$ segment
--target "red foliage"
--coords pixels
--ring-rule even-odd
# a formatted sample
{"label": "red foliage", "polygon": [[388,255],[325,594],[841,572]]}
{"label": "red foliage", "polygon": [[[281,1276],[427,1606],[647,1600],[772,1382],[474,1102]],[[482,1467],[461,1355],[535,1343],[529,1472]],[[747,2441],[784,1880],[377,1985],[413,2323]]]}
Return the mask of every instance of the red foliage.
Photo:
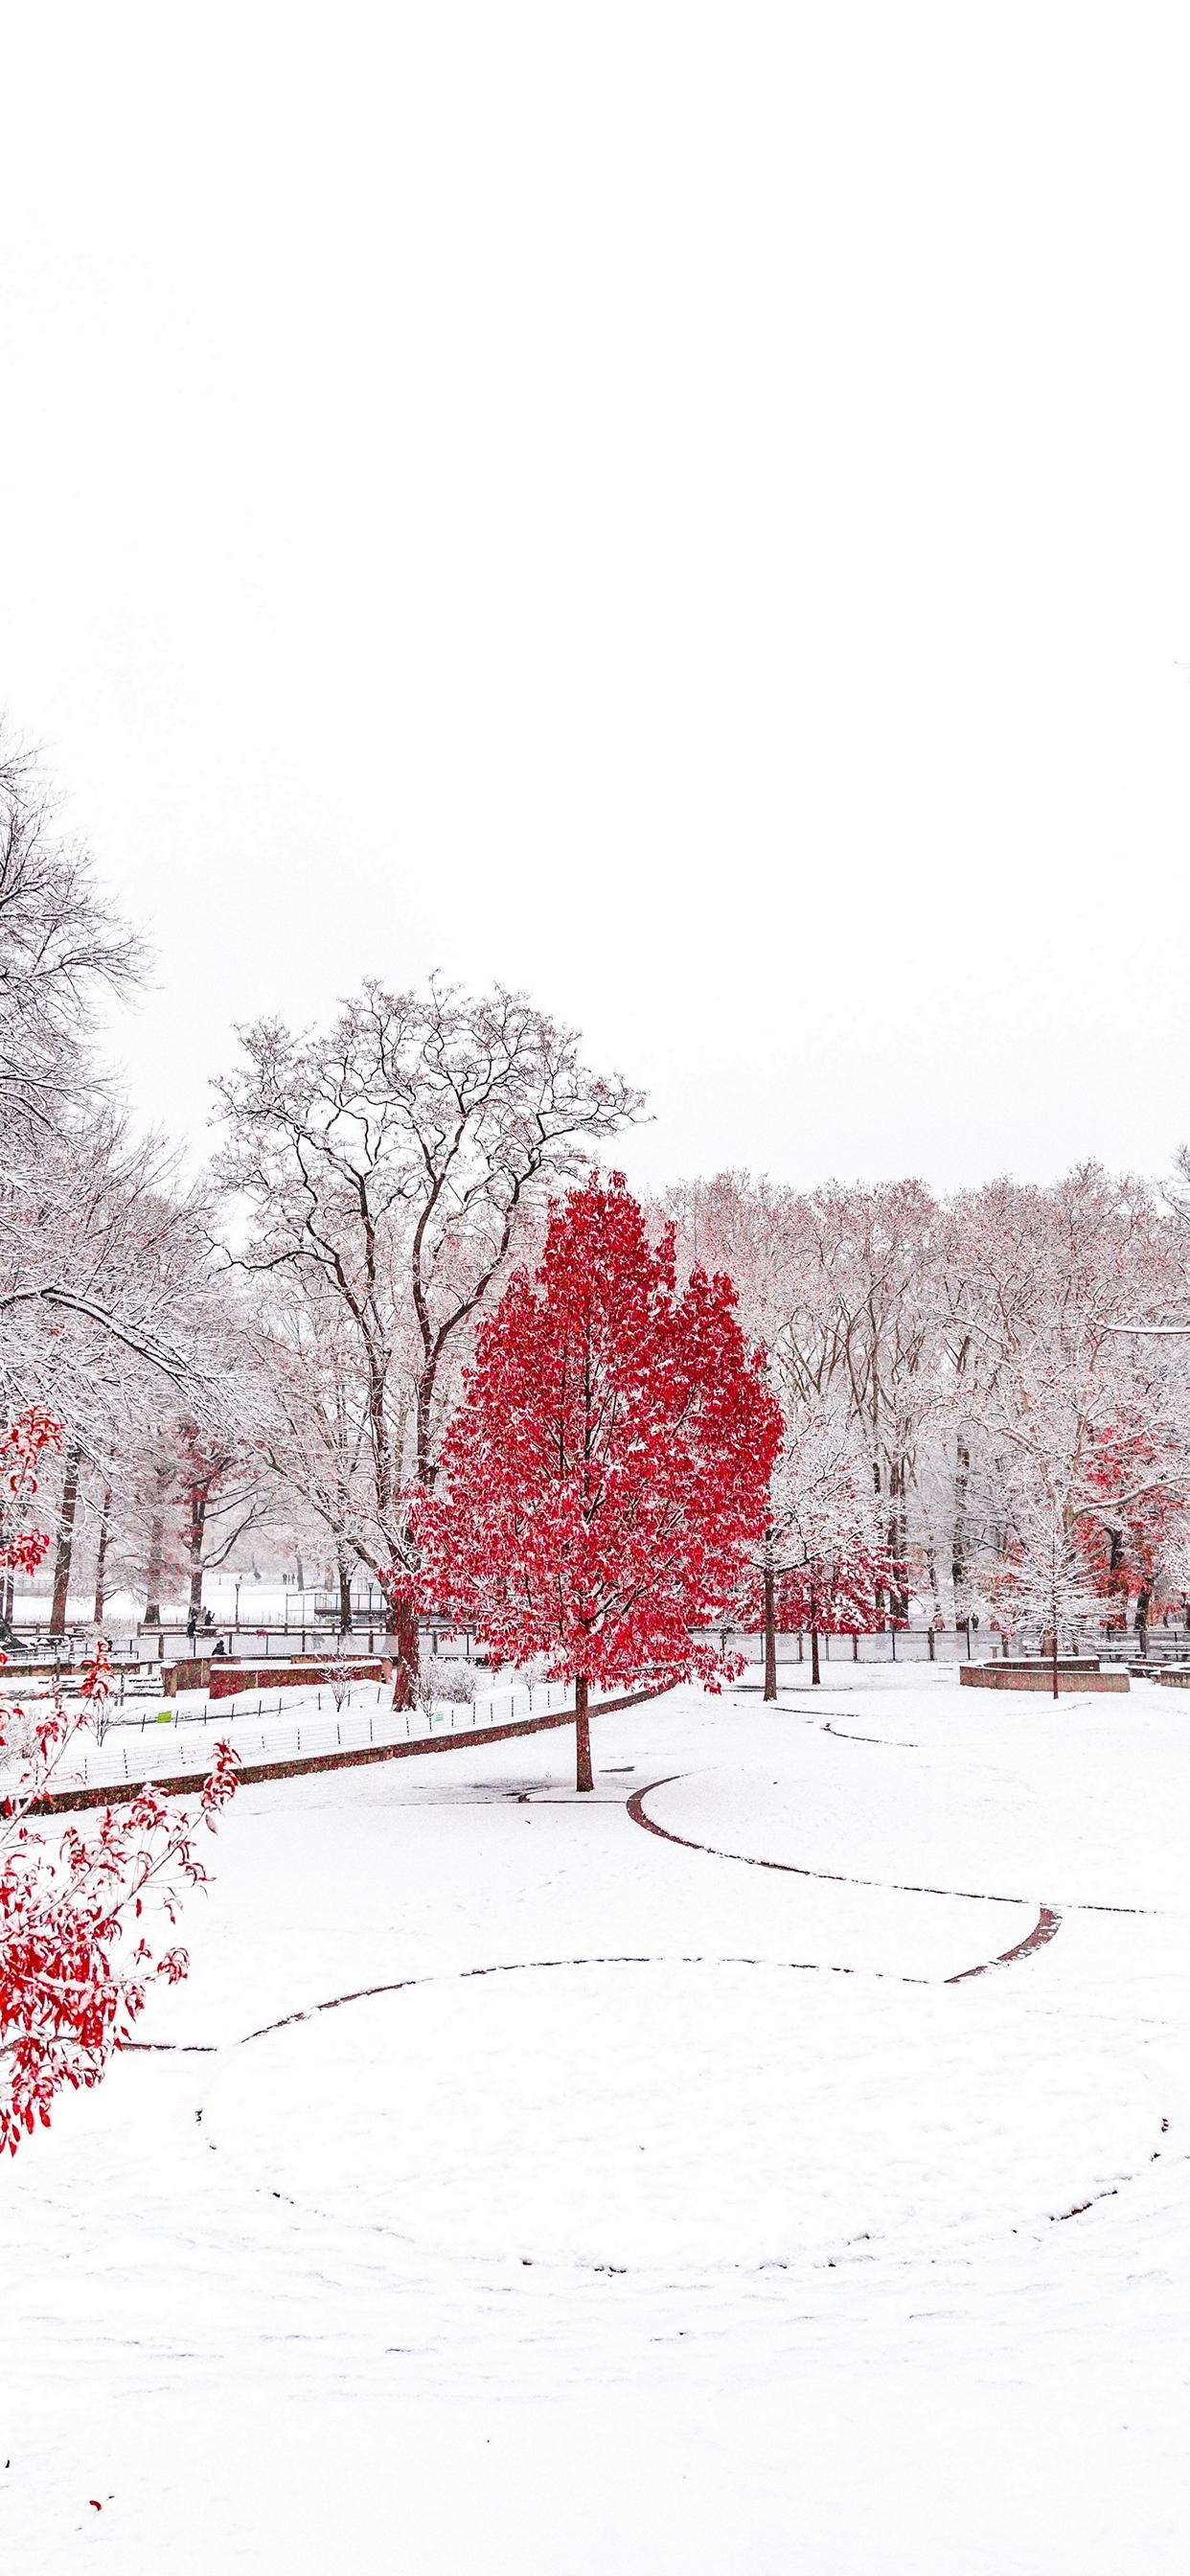
{"label": "red foliage", "polygon": [[7,1518],[14,1505],[24,1511],[38,1491],[37,1461],[47,1450],[57,1452],[62,1448],[62,1426],[41,1406],[29,1406],[0,1435],[0,1458],[10,1462],[0,1469],[0,1486],[5,1498],[3,1507],[4,1543],[0,1545],[0,1566],[29,1574],[36,1573],[51,1543],[48,1532],[29,1528],[7,1534]]}
{"label": "red foliage", "polygon": [[[10,1773],[7,1794],[0,1796],[0,2146],[13,2151],[38,2120],[48,2127],[54,2098],[65,2087],[90,2087],[99,2081],[112,2055],[127,2039],[153,1979],[175,1983],[187,1974],[187,1953],[177,1947],[156,1955],[142,1934],[120,1960],[116,1948],[154,1899],[171,1926],[176,1920],[180,1886],[205,1883],[207,1872],[194,1853],[192,1816],[143,1791],[117,1811],[108,1808],[90,1838],[69,1822],[47,1835],[30,1820],[69,1744],[89,1719],[104,1712],[110,1689],[110,1664],[100,1644],[71,1712],[56,1696],[45,1715],[32,1720],[16,1703],[0,1702],[0,1769]],[[58,1426],[32,1408],[0,1440],[0,1452],[17,1462],[5,1477],[9,1502],[23,1506],[36,1490],[36,1460],[44,1449],[60,1445]],[[222,1741],[200,1797],[200,1818],[212,1831],[235,1788],[235,1757]],[[0,1548],[0,1564],[28,1567],[44,1555],[42,1534],[25,1530]]]}
{"label": "red foliage", "polygon": [[1080,1515],[1077,1526],[1078,1548],[1095,1588],[1121,1623],[1126,1623],[1133,1599],[1143,1619],[1160,1589],[1172,1549],[1183,1550],[1190,1502],[1181,1486],[1181,1461],[1146,1430],[1115,1427],[1100,1436],[1085,1472],[1085,1484],[1103,1503]]}
{"label": "red foliage", "polygon": [[[885,1596],[894,1594],[903,1570],[887,1550],[867,1544],[861,1537],[851,1533],[834,1551],[820,1552],[777,1578],[777,1620],[781,1629],[828,1634],[870,1633],[886,1626]],[[889,1620],[887,1624],[905,1626],[904,1620]]]}
{"label": "red foliage", "polygon": [[595,1176],[552,1210],[544,1255],[533,1281],[520,1270],[478,1335],[476,1361],[442,1451],[446,1493],[423,1506],[419,1526],[428,1598],[471,1624],[498,1655],[516,1661],[544,1653],[553,1673],[600,1686],[723,1674],[722,1660],[693,1642],[691,1628],[712,1618],[738,1589],[743,1559],[765,1524],[768,1479],[781,1438],[781,1417],[743,1340],[730,1281],[695,1270],[683,1295],[677,1295],[672,1232],[651,1248],[640,1209],[618,1174],[605,1187]]}

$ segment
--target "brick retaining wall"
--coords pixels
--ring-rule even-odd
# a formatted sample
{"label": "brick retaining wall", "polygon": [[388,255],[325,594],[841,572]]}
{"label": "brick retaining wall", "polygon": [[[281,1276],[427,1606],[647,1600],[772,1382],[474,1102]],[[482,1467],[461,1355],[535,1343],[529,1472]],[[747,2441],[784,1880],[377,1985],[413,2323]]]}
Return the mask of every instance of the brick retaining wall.
{"label": "brick retaining wall", "polygon": [[336,1656],[325,1659],[294,1661],[278,1665],[245,1665],[214,1657],[184,1659],[161,1668],[162,1696],[170,1698],[185,1690],[206,1689],[212,1699],[223,1699],[243,1690],[263,1688],[317,1687],[337,1671],[350,1679],[379,1679],[385,1682],[393,1677],[391,1660],[384,1657],[362,1658],[347,1662]]}
{"label": "brick retaining wall", "polygon": [[[1049,1692],[1052,1697],[1054,1676],[1050,1665],[1025,1666],[1002,1662],[960,1665],[961,1685],[1017,1691]],[[1131,1688],[1128,1673],[1118,1670],[1073,1670],[1059,1665],[1057,1675],[1058,1694],[1102,1692],[1126,1692]]]}
{"label": "brick retaining wall", "polygon": [[211,1701],[225,1699],[245,1690],[319,1686],[335,1678],[388,1681],[392,1680],[392,1663],[385,1657],[346,1662],[336,1657],[324,1663],[243,1668],[212,1661],[208,1688]]}

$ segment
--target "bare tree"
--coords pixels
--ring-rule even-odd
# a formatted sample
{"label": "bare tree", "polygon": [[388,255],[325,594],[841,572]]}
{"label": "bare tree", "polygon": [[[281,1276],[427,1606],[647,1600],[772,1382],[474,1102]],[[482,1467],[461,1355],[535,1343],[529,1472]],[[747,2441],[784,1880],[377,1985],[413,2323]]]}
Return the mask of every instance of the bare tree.
{"label": "bare tree", "polygon": [[222,1567],[240,1539],[266,1516],[267,1498],[244,1442],[231,1430],[220,1431],[186,1419],[178,1425],[181,1466],[180,1482],[183,1508],[183,1536],[189,1580],[189,1610],[196,1622],[202,1615],[204,1572]]}
{"label": "bare tree", "polygon": [[358,1538],[369,1526],[368,1464],[370,1455],[366,1390],[355,1331],[340,1299],[330,1292],[321,1268],[295,1265],[256,1281],[258,1300],[253,1345],[256,1378],[264,1394],[256,1447],[280,1489],[297,1498],[330,1543],[339,1595],[339,1627],[351,1628],[351,1584],[362,1556]]}
{"label": "bare tree", "polygon": [[218,1341],[216,1319],[227,1301],[227,1285],[213,1274],[206,1207],[200,1191],[178,1189],[174,1158],[157,1138],[132,1139],[124,1113],[104,1102],[39,1129],[33,1148],[0,1175],[0,1384],[11,1405],[32,1395],[55,1406],[69,1425],[97,1388],[122,1378],[142,1383],[146,1368],[193,1401],[197,1382],[209,1382]]}
{"label": "bare tree", "polygon": [[642,1101],[619,1077],[597,1077],[580,1060],[576,1035],[503,988],[477,999],[433,980],[426,992],[395,994],[370,981],[325,1035],[295,1036],[278,1021],[263,1022],[241,1033],[247,1063],[216,1085],[228,1133],[219,1176],[250,1212],[250,1239],[232,1255],[250,1273],[315,1270],[349,1326],[366,1438],[367,1515],[351,1536],[356,1555],[385,1587],[399,1648],[398,1703],[413,1701],[417,1659],[407,1487],[432,1487],[445,1406],[474,1320],[506,1266],[518,1228],[553,1186],[581,1170],[592,1146],[640,1114]]}
{"label": "bare tree", "polygon": [[0,741],[0,1128],[7,1143],[58,1122],[64,1101],[79,1102],[95,1082],[89,1044],[96,1009],[105,993],[126,988],[144,970],[142,943],[118,921],[98,892],[87,852],[57,835],[53,807],[32,755],[8,749]]}

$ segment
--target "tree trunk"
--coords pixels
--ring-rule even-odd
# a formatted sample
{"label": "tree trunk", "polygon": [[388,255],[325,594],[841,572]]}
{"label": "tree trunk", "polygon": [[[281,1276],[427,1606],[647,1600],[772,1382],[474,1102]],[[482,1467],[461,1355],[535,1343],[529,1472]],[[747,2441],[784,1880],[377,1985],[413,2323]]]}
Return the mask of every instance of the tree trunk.
{"label": "tree trunk", "polygon": [[388,1612],[391,1632],[396,1642],[393,1708],[406,1709],[415,1706],[419,1664],[418,1627],[415,1606],[409,1599],[403,1598],[394,1603],[390,1602]]}
{"label": "tree trunk", "polygon": [[775,1578],[772,1566],[766,1566],[764,1573],[764,1702],[775,1703],[777,1696],[775,1600]]}
{"label": "tree trunk", "polygon": [[160,1602],[163,1574],[164,1544],[164,1513],[156,1512],[151,1519],[148,1561],[146,1572],[146,1599],[145,1625],[160,1624]]}
{"label": "tree trunk", "polygon": [[1151,1598],[1151,1586],[1143,1583],[1138,1593],[1135,1617],[1135,1625],[1141,1657],[1147,1657],[1148,1629],[1148,1617]]}
{"label": "tree trunk", "polygon": [[112,1489],[111,1484],[105,1484],[102,1502],[98,1537],[95,1575],[94,1618],[97,1627],[101,1624],[104,1614],[106,1594],[105,1590],[106,1562],[108,1551]]}
{"label": "tree trunk", "polygon": [[339,1624],[341,1632],[350,1630],[352,1622],[351,1584],[352,1578],[352,1564],[349,1555],[338,1555],[337,1566],[339,1597]]}
{"label": "tree trunk", "polygon": [[811,1629],[812,1685],[818,1685],[821,1679],[819,1653],[819,1634],[816,1628]]}
{"label": "tree trunk", "polygon": [[66,1630],[68,1599],[82,1455],[81,1444],[71,1444],[66,1454],[56,1550],[50,1626],[50,1635],[62,1637]]}
{"label": "tree trunk", "polygon": [[952,1541],[952,1578],[954,1615],[956,1628],[965,1624],[969,1616],[967,1550],[967,1511],[971,1459],[968,1445],[960,1438],[957,1445],[957,1461],[955,1481],[955,1508]]}
{"label": "tree trunk", "polygon": [[196,1487],[191,1488],[189,1522],[190,1586],[189,1608],[196,1621],[201,1620],[203,1577],[203,1544],[207,1495],[205,1489]]}
{"label": "tree trunk", "polygon": [[894,1505],[889,1524],[889,1550],[897,1570],[895,1587],[890,1594],[893,1617],[907,1625],[910,1614],[910,1596],[908,1574],[908,1529],[906,1497],[908,1474],[906,1463],[901,1461],[890,1477],[890,1490]]}
{"label": "tree trunk", "polygon": [[1109,1532],[1109,1557],[1108,1582],[1109,1598],[1113,1593],[1116,1597],[1115,1610],[1112,1622],[1122,1632],[1126,1631],[1128,1616],[1128,1574],[1123,1545],[1123,1531],[1112,1528]]}
{"label": "tree trunk", "polygon": [[576,1787],[579,1792],[591,1791],[593,1787],[589,1719],[589,1684],[587,1675],[578,1675],[575,1680],[576,1738]]}

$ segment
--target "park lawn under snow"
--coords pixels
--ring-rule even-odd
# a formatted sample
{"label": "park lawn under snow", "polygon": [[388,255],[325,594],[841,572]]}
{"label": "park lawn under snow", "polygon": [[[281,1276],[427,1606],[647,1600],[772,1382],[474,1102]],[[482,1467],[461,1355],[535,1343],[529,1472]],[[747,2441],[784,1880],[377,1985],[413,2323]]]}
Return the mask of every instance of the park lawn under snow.
{"label": "park lawn under snow", "polygon": [[1127,1699],[988,1699],[942,1669],[834,1672],[817,1694],[790,1667],[774,1714],[751,1688],[714,1701],[691,1689],[595,1723],[596,1794],[574,1796],[570,1731],[242,1790],[212,1850],[217,1884],[185,1910],[192,1978],[156,2000],[99,2094],[68,2102],[4,2173],[0,2221],[4,2409],[0,2506],[13,2564],[39,2568],[464,2571],[746,2570],[746,2576],[1112,2576],[1184,2564],[1190,1984],[1184,1866],[1190,1813],[1190,1699],[1140,1683]]}

